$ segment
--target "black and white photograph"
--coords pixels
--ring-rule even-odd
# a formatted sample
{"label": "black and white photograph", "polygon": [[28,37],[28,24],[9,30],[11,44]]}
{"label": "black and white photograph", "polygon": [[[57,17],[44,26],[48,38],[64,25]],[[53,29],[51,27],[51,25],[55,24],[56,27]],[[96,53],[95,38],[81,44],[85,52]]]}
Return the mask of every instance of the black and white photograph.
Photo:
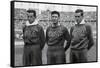
{"label": "black and white photograph", "polygon": [[97,55],[98,43],[98,16],[97,18],[98,10],[98,6],[94,5],[88,5],[70,4],[57,3],[41,2],[22,1],[11,1],[11,66],[16,67],[36,66],[51,65],[67,64],[82,63],[86,63],[97,62],[98,54]]}

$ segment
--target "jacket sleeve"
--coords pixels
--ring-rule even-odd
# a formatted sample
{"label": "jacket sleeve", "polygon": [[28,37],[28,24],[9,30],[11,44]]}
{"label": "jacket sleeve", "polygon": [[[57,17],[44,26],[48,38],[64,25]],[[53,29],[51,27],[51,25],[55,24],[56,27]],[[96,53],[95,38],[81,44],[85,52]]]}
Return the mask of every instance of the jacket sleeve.
{"label": "jacket sleeve", "polygon": [[86,25],[87,35],[87,37],[89,41],[88,46],[88,50],[91,49],[91,48],[94,44],[92,32],[91,27],[88,25]]}
{"label": "jacket sleeve", "polygon": [[47,35],[48,31],[48,29],[47,27],[46,34],[46,44],[48,41],[48,33]]}
{"label": "jacket sleeve", "polygon": [[45,44],[45,36],[44,31],[42,27],[40,27],[40,34],[39,32],[40,38],[40,43],[41,49],[43,49]]}
{"label": "jacket sleeve", "polygon": [[70,35],[71,41],[73,37],[72,34],[74,28],[72,27],[71,27],[70,31]]}
{"label": "jacket sleeve", "polygon": [[22,34],[23,34],[22,38],[24,39],[24,34],[26,26],[24,28],[23,26],[22,32],[23,30]]}
{"label": "jacket sleeve", "polygon": [[65,51],[69,48],[71,40],[70,35],[66,27],[65,30],[64,36],[67,41],[65,48]]}

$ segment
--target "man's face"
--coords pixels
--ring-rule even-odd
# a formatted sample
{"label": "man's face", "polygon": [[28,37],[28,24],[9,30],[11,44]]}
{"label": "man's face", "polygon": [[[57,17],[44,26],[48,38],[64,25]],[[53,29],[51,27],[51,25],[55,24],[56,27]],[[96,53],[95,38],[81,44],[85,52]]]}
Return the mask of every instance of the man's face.
{"label": "man's face", "polygon": [[75,22],[76,20],[77,24],[80,24],[83,19],[83,16],[81,16],[81,13],[75,13]]}
{"label": "man's face", "polygon": [[28,20],[31,25],[35,20],[34,13],[28,13]]}
{"label": "man's face", "polygon": [[58,24],[59,18],[58,14],[52,14],[51,17],[52,23],[55,24],[53,25]]}

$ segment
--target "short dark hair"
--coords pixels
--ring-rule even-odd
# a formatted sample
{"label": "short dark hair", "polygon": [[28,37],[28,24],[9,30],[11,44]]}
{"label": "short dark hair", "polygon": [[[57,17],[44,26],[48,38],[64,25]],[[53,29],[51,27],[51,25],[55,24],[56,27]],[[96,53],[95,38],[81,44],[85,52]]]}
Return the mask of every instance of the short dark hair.
{"label": "short dark hair", "polygon": [[83,16],[84,12],[82,9],[78,9],[74,12],[77,13],[81,13],[81,16]]}
{"label": "short dark hair", "polygon": [[60,18],[60,13],[57,11],[52,11],[51,14],[52,15],[53,14],[57,14]]}
{"label": "short dark hair", "polygon": [[27,10],[28,13],[34,13],[34,17],[36,18],[36,11],[31,9]]}

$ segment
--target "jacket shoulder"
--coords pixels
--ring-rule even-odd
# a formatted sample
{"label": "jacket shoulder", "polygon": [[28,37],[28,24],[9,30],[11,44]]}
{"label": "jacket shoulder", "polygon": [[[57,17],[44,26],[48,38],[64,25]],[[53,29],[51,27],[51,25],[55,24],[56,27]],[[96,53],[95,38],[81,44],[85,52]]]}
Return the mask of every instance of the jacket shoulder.
{"label": "jacket shoulder", "polygon": [[50,30],[48,29],[52,28],[52,26],[48,26],[46,30]]}
{"label": "jacket shoulder", "polygon": [[43,29],[43,27],[41,25],[37,24],[37,26],[39,29]]}

